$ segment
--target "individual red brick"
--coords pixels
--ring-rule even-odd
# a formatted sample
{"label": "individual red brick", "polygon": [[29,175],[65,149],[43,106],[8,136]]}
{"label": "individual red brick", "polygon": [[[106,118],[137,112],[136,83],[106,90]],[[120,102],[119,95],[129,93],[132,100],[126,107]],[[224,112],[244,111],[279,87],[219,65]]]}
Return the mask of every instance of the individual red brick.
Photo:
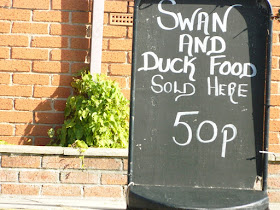
{"label": "individual red brick", "polygon": [[132,61],[132,53],[130,52],[127,53],[127,57],[128,63],[130,63],[131,65]]}
{"label": "individual red brick", "polygon": [[275,131],[276,132],[280,130],[280,121],[271,120],[270,123],[269,130],[271,131]]}
{"label": "individual red brick", "polygon": [[0,98],[0,110],[11,110],[13,107],[13,99]]}
{"label": "individual red brick", "polygon": [[271,175],[279,175],[280,173],[280,164],[274,163],[276,164],[268,164],[268,173]]}
{"label": "individual red brick", "polygon": [[51,106],[51,101],[49,100],[31,99],[15,99],[15,108],[16,110],[29,111],[48,111],[52,109]]}
{"label": "individual red brick", "polygon": [[33,21],[44,22],[69,22],[69,12],[55,11],[35,11],[37,10],[33,11]]}
{"label": "individual red brick", "polygon": [[98,169],[105,170],[120,170],[121,166],[121,164],[120,160],[108,158],[85,158],[84,163],[85,167],[88,168]]}
{"label": "individual red brick", "polygon": [[129,4],[128,11],[129,13],[133,13],[134,11],[134,1],[130,1],[128,2]]}
{"label": "individual red brick", "polygon": [[65,73],[69,72],[69,63],[65,62],[57,62],[53,61],[49,62],[35,61],[33,63],[33,70],[34,72],[55,73]]}
{"label": "individual red brick", "polygon": [[127,176],[122,174],[102,174],[101,181],[102,185],[123,185],[127,184]]}
{"label": "individual red brick", "polygon": [[7,59],[9,58],[10,54],[10,49],[8,48],[3,47],[1,48],[0,49],[0,58]]}
{"label": "individual red brick", "polygon": [[276,105],[274,106],[280,105],[280,95],[271,95],[271,105]]}
{"label": "individual red brick", "polygon": [[51,29],[50,34],[53,35],[60,35],[77,36],[85,36],[86,34],[86,26],[82,25],[78,25],[62,24],[51,24]]}
{"label": "individual red brick", "polygon": [[[0,131],[1,135],[6,136],[10,136],[8,135],[12,136],[13,135],[13,131],[14,129],[12,125],[6,124],[1,124],[0,129]],[[0,181],[1,179],[1,170],[0,172]]]}
{"label": "individual red brick", "polygon": [[279,41],[279,33],[273,33],[273,40],[272,38],[273,43],[278,43]]}
{"label": "individual red brick", "polygon": [[273,31],[280,31],[280,23],[277,21],[273,21]]}
{"label": "individual red brick", "polygon": [[280,118],[280,109],[275,107],[271,107],[270,110],[270,119],[276,119]]}
{"label": "individual red brick", "polygon": [[31,63],[30,61],[14,60],[0,60],[0,71],[9,71],[9,72],[13,71],[18,72],[16,71],[25,72],[29,72],[31,68]]}
{"label": "individual red brick", "polygon": [[1,190],[2,188],[2,194],[6,194],[21,195],[39,195],[39,193],[40,187],[36,185],[32,185],[16,184],[2,184]]}
{"label": "individual red brick", "polygon": [[87,57],[87,53],[86,51],[74,50],[63,50],[54,49],[51,53],[51,60],[60,61],[85,61],[86,55]]}
{"label": "individual red brick", "polygon": [[273,70],[271,76],[271,80],[274,81],[280,81],[280,70]]}
{"label": "individual red brick", "polygon": [[0,20],[4,20],[15,21],[17,20],[22,21],[29,21],[31,16],[31,12],[30,10],[18,9],[13,9],[9,8],[9,9],[4,8],[0,8]]}
{"label": "individual red brick", "polygon": [[36,156],[22,155],[14,156],[2,155],[2,167],[5,168],[40,168],[41,164],[41,158],[40,156]]}
{"label": "individual red brick", "polygon": [[37,146],[45,146],[49,144],[51,140],[50,138],[39,137],[35,137],[35,141],[34,145]]}
{"label": "individual red brick", "polygon": [[9,33],[10,32],[11,24],[10,22],[0,22],[0,33]]}
{"label": "individual red brick", "polygon": [[80,186],[70,185],[43,185],[42,188],[42,195],[47,196],[68,196],[75,197],[73,196],[80,197],[81,195],[81,190]]}
{"label": "individual red brick", "polygon": [[71,86],[71,82],[73,81],[73,76],[69,75],[54,75],[52,79],[52,85],[55,86]]}
{"label": "individual red brick", "polygon": [[279,56],[280,54],[280,45],[273,45],[272,50],[272,55],[277,56]]}
{"label": "individual red brick", "polygon": [[269,189],[279,189],[280,187],[280,177],[268,177],[268,183]]}
{"label": "individual red brick", "polygon": [[119,50],[124,51],[131,50],[132,46],[132,39],[110,39],[109,44],[109,49],[112,50]]}
{"label": "individual red brick", "polygon": [[44,23],[32,23],[18,22],[14,22],[12,26],[12,33],[19,33],[36,34],[48,34],[48,24]]}
{"label": "individual red brick", "polygon": [[5,111],[0,111],[0,122],[20,123],[29,123],[33,121],[33,113],[31,112],[25,112],[13,111],[9,112]]}
{"label": "individual red brick", "polygon": [[109,45],[109,40],[107,39],[103,39],[102,42],[102,50],[107,50]]}
{"label": "individual red brick", "polygon": [[131,38],[132,40],[133,36],[133,27],[128,27],[128,38]]}
{"label": "individual red brick", "polygon": [[0,84],[9,84],[10,82],[10,74],[8,73],[0,73]]}
{"label": "individual red brick", "polygon": [[38,49],[32,48],[34,49],[26,48],[13,48],[12,51],[12,58],[15,59],[19,59],[36,60],[47,60],[48,58],[48,50],[46,49]]}
{"label": "individual red brick", "polygon": [[89,64],[83,63],[73,63],[71,66],[71,71],[72,73],[76,73],[82,69],[85,68],[89,68]]}
{"label": "individual red brick", "polygon": [[61,172],[61,182],[64,183],[81,184],[97,184],[99,179],[98,174],[92,173],[93,172],[83,171],[75,171],[77,172],[71,171]]}
{"label": "individual red brick", "polygon": [[27,36],[21,35],[10,35],[0,34],[0,46],[12,46],[25,47],[23,46],[27,47],[29,43],[28,38]]}
{"label": "individual red brick", "polygon": [[125,88],[127,84],[126,82],[126,78],[124,77],[108,77],[108,79],[109,79],[116,82],[119,86],[121,88]]}
{"label": "individual red brick", "polygon": [[104,10],[104,12],[124,12],[126,13],[128,8],[127,1],[105,1]]}
{"label": "individual red brick", "polygon": [[123,170],[126,171],[128,170],[128,159],[123,159]]}
{"label": "individual red brick", "polygon": [[106,52],[102,52],[102,62],[107,62],[118,63],[122,63],[126,62],[126,56],[125,52],[120,52],[116,51],[112,52],[113,51],[108,51]]}
{"label": "individual red brick", "polygon": [[0,172],[0,182],[17,182],[18,178],[18,171],[11,170],[1,169]]}
{"label": "individual red brick", "polygon": [[272,144],[279,144],[280,142],[279,140],[279,136],[278,132],[270,132],[269,135],[269,143]]}
{"label": "individual red brick", "polygon": [[16,125],[16,136],[48,136],[48,133],[47,133],[50,128],[53,128],[50,126],[40,125],[26,124],[24,125]]}
{"label": "individual red brick", "polygon": [[101,66],[101,74],[103,74],[107,76],[108,69],[109,65],[105,63],[102,63]]}
{"label": "individual red brick", "polygon": [[1,0],[0,2],[0,6],[3,7],[10,7],[11,5],[11,1],[9,0]]}
{"label": "individual red brick", "polygon": [[130,76],[131,74],[131,65],[125,64],[111,64],[110,73],[111,75],[124,76]]}
{"label": "individual red brick", "polygon": [[271,68],[274,69],[279,69],[279,61],[278,57],[272,57],[272,63]]}
{"label": "individual red brick", "polygon": [[56,169],[77,169],[81,168],[81,159],[78,157],[69,157],[51,156],[44,156],[42,160],[42,166],[43,168]]}
{"label": "individual red brick", "polygon": [[122,188],[119,186],[85,186],[84,189],[84,196],[87,197],[122,197]]}
{"label": "individual red brick", "polygon": [[35,37],[32,39],[31,46],[33,47],[50,48],[67,48],[68,46],[68,38],[66,37],[57,37],[53,36],[51,37]]}
{"label": "individual red brick", "polygon": [[270,191],[272,190],[268,191],[269,201],[273,203],[275,202],[279,203],[280,201],[280,191]]}
{"label": "individual red brick", "polygon": [[103,25],[107,25],[109,22],[109,13],[104,12],[106,13],[104,13],[103,21]]}
{"label": "individual red brick", "polygon": [[55,171],[50,171],[46,170],[44,171],[20,171],[19,178],[19,182],[24,183],[53,183],[58,182],[59,178],[59,172]]}
{"label": "individual red brick", "polygon": [[36,123],[47,124],[63,124],[64,120],[64,113],[50,113],[40,112],[36,112],[35,115],[35,121]]}
{"label": "individual red brick", "polygon": [[125,38],[127,33],[127,28],[123,26],[104,26],[103,31],[103,36],[108,38],[108,37],[121,38]]}
{"label": "individual red brick", "polygon": [[34,9],[49,9],[49,0],[41,0],[35,3],[33,1],[23,0],[13,0],[13,7],[21,8]]}
{"label": "individual red brick", "polygon": [[6,136],[0,136],[0,139],[5,141],[10,144],[19,145],[31,145],[32,143],[33,142],[29,140],[31,139],[26,137],[22,137]]}
{"label": "individual red brick", "polygon": [[0,96],[20,96],[25,97],[23,96],[30,97],[32,94],[32,88],[31,86],[17,85],[10,86],[8,85],[0,85]]}
{"label": "individual red brick", "polygon": [[273,144],[274,145],[269,145],[269,152],[280,153],[280,144],[275,145]]}
{"label": "individual red brick", "polygon": [[64,111],[66,106],[66,100],[55,100],[54,103],[54,109],[57,111]]}
{"label": "individual red brick", "polygon": [[37,98],[45,97],[56,98],[67,98],[69,97],[71,93],[71,89],[70,88],[60,87],[55,87],[39,86],[35,86],[34,89],[34,97]]}
{"label": "individual red brick", "polygon": [[48,85],[49,83],[49,75],[35,74],[14,74],[13,77],[13,82],[14,84],[29,85]]}
{"label": "individual red brick", "polygon": [[92,16],[91,12],[72,12],[72,23],[91,23],[91,14]]}
{"label": "individual red brick", "polygon": [[82,38],[72,38],[71,41],[71,48],[76,49],[84,49],[86,50],[90,49],[90,39]]}
{"label": "individual red brick", "polygon": [[280,4],[279,0],[270,0],[271,5],[274,6],[280,6]]}
{"label": "individual red brick", "polygon": [[76,10],[89,11],[90,7],[90,3],[89,0],[79,0],[79,3],[77,3],[77,0],[62,0],[64,1],[58,0],[52,0],[52,9],[65,10]]}
{"label": "individual red brick", "polygon": [[122,89],[121,91],[124,95],[126,99],[130,100],[130,90],[128,89]]}

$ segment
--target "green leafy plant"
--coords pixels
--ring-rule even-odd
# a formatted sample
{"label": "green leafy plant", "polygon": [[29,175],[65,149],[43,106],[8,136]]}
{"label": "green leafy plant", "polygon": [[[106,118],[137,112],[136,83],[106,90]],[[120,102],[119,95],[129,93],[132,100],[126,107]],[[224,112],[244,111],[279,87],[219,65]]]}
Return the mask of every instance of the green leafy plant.
{"label": "green leafy plant", "polygon": [[88,146],[92,147],[115,148],[126,148],[128,145],[128,127],[129,110],[128,101],[121,92],[119,87],[114,81],[108,80],[104,77],[97,74],[91,75],[87,70],[82,70],[77,77],[76,76],[72,85],[77,95],[71,96],[67,99],[65,111],[65,118],[63,126],[55,132],[52,128],[48,133],[51,138],[54,138],[52,145],[68,146],[73,145],[80,148],[85,148]]}

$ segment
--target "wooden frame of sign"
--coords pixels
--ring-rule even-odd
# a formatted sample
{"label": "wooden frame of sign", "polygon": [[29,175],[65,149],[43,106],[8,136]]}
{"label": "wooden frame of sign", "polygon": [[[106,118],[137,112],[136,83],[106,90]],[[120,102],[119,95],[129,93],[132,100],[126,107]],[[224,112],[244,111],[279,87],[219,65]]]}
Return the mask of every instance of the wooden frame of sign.
{"label": "wooden frame of sign", "polygon": [[265,209],[269,206],[266,188],[267,174],[267,156],[270,83],[272,16],[270,3],[266,0],[156,0],[135,0],[131,105],[128,191],[127,200],[129,209],[232,209],[236,208],[253,209]]}

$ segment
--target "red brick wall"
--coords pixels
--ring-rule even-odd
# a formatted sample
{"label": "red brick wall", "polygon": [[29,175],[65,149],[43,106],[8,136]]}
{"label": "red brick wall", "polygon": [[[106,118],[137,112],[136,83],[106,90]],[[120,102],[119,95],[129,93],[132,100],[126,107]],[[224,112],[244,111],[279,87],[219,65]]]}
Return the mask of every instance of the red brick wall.
{"label": "red brick wall", "polygon": [[5,195],[38,196],[42,197],[49,196],[67,196],[84,198],[97,197],[124,198],[125,194],[127,179],[127,158],[119,157],[85,157],[83,165],[81,158],[75,156],[53,155],[46,155],[40,154],[36,155],[15,154],[6,153],[1,156],[0,173],[0,194]]}
{"label": "red brick wall", "polygon": [[[47,135],[47,129],[59,127],[64,122],[63,113],[67,97],[72,94],[71,83],[73,74],[83,67],[88,65],[90,50],[91,20],[92,0],[41,0],[36,2],[29,0],[0,0],[0,140],[4,140],[10,143],[17,144],[46,145],[50,140]],[[109,24],[109,12],[128,13],[132,11],[128,8],[129,2],[125,0],[110,1],[106,0],[105,3],[102,72],[119,83],[125,96],[129,98],[131,50],[132,27],[122,26],[113,26]]]}

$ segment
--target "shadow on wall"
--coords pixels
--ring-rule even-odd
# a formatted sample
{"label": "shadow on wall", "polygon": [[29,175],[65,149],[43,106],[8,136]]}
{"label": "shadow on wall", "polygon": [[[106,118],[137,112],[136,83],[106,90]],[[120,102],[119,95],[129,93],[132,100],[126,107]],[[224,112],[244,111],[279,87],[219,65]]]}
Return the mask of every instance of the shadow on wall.
{"label": "shadow on wall", "polygon": [[[30,144],[40,146],[46,145],[51,141],[47,133],[50,128],[58,129],[63,124],[64,118],[64,111],[67,98],[73,94],[71,83],[73,79],[72,75],[84,67],[88,67],[87,61],[90,48],[90,31],[91,21],[92,1],[88,0],[70,1],[58,0],[60,1],[52,1],[50,12],[58,12],[60,15],[56,17],[48,15],[49,20],[44,21],[50,21],[50,34],[45,37],[39,37],[33,36],[31,46],[34,47],[38,46],[50,49],[49,59],[44,61],[33,61],[32,68],[32,72],[43,77],[48,75],[49,79],[47,84],[34,84],[33,101],[27,100],[29,110],[33,110],[33,122],[28,125],[16,125],[16,136],[22,136],[20,144]],[[14,106],[17,106],[16,101]]]}

